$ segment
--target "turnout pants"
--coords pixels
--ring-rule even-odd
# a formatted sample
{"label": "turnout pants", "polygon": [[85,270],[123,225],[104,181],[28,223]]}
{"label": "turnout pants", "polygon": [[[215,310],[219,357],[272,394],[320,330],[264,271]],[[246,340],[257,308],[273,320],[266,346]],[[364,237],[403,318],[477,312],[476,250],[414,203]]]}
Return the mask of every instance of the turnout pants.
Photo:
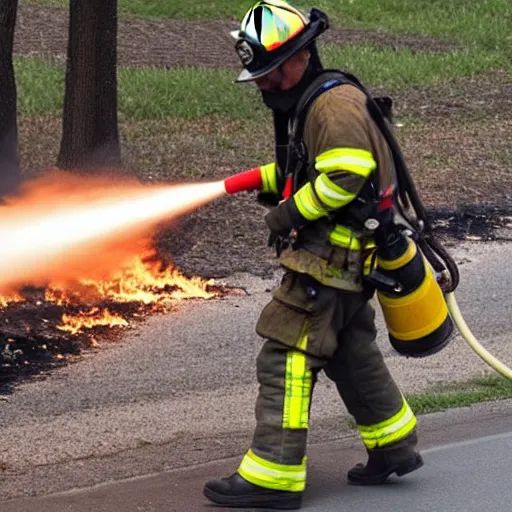
{"label": "turnout pants", "polygon": [[416,419],[393,379],[376,344],[375,313],[369,301],[368,294],[348,292],[326,287],[306,276],[288,272],[284,277],[280,287],[273,295],[273,299],[264,309],[257,324],[257,332],[267,339],[257,359],[257,376],[260,387],[256,407],[256,426],[251,447],[245,455],[237,471],[249,482],[266,488],[299,492],[304,490],[306,481],[306,445],[312,394],[318,372],[323,370],[334,383],[350,414],[354,417],[363,442],[368,450],[394,448],[415,430]]}

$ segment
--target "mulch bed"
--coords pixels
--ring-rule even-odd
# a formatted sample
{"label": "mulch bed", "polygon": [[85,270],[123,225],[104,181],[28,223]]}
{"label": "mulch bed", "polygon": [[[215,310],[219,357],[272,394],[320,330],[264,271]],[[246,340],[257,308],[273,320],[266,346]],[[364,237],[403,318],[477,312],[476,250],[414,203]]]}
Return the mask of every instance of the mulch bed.
{"label": "mulch bed", "polygon": [[[233,49],[233,40],[230,35],[230,31],[238,29],[239,23],[233,20],[193,21],[165,20],[144,20],[132,18],[122,18],[119,23],[118,42],[119,64],[125,66],[153,66],[173,68],[179,66],[218,67],[240,67],[239,61]],[[15,53],[19,55],[32,56],[45,56],[64,61],[66,56],[68,29],[68,11],[63,9],[20,6],[15,37]],[[456,45],[431,38],[390,34],[380,31],[332,28],[321,39],[326,42],[347,45],[359,43],[369,43],[396,49],[406,48],[414,52],[429,52],[450,51],[456,49]]]}

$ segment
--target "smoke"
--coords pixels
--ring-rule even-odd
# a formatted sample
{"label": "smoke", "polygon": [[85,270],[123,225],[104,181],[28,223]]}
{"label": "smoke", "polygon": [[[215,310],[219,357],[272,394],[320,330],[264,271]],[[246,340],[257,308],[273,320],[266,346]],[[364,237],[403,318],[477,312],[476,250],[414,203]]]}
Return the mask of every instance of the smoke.
{"label": "smoke", "polygon": [[132,260],[134,255],[141,255],[149,244],[152,232],[160,223],[176,219],[223,195],[225,191],[223,182],[179,184],[170,186],[143,185],[132,179],[124,178],[120,181],[108,175],[79,176],[58,171],[52,171],[41,177],[24,184],[17,195],[6,198],[0,209],[0,291],[11,290],[27,284],[40,286],[49,282],[62,284],[81,278],[103,279]]}

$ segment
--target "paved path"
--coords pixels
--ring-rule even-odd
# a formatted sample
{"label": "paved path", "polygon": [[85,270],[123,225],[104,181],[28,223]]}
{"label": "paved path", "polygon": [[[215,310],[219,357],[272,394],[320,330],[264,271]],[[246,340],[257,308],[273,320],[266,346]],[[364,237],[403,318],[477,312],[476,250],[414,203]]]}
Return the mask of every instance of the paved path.
{"label": "paved path", "polygon": [[[363,510],[406,512],[480,512],[484,510],[496,512],[509,512],[512,498],[512,487],[510,483],[512,443],[512,400],[496,404],[482,404],[472,407],[424,416],[420,420],[420,430],[423,439],[425,466],[416,472],[400,479],[392,478],[388,485],[368,488],[347,485],[344,476],[348,468],[360,459],[362,451],[355,438],[311,446],[310,451],[309,482],[302,510],[314,512],[333,512]],[[229,474],[239,459],[231,459],[187,469],[152,475],[147,477],[98,486],[94,488],[41,498],[16,500],[2,503],[2,512],[204,512],[224,509],[210,506],[202,496],[203,482],[212,477]]]}

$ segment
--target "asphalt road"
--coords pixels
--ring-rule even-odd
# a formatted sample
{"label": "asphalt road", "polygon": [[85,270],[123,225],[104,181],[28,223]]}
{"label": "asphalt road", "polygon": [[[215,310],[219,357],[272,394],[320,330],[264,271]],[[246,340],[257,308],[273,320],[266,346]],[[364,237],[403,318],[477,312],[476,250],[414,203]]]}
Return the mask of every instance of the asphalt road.
{"label": "asphalt road", "polygon": [[[233,276],[229,283],[247,288],[248,296],[235,296],[220,300],[187,302],[175,314],[150,318],[144,325],[126,333],[121,343],[102,347],[96,352],[85,355],[82,361],[57,372],[50,377],[24,384],[6,401],[0,402],[0,500],[45,495],[152,474],[164,474],[162,482],[169,482],[169,471],[190,483],[189,487],[179,487],[176,492],[189,500],[201,490],[203,477],[217,476],[214,465],[207,470],[201,464],[240,456],[247,448],[254,423],[253,410],[257,387],[255,380],[254,361],[261,343],[254,333],[254,325],[261,307],[269,300],[269,291],[277,281],[245,276]],[[512,274],[508,269],[512,258],[512,244],[464,244],[452,250],[460,266],[462,280],[456,295],[462,312],[475,334],[495,356],[512,366],[512,345],[509,341],[512,322],[511,302]],[[405,393],[420,392],[439,384],[486,374],[492,372],[459,337],[439,354],[420,360],[406,359],[394,354],[383,332],[379,342],[394,376]],[[344,459],[338,470],[343,474],[351,463],[362,457],[360,444],[347,427],[348,418],[329,380],[322,378],[315,392],[312,413],[311,444],[321,446],[329,442],[348,443],[357,447],[357,453]],[[444,452],[451,461],[466,454],[465,471],[471,470],[472,453],[481,448],[427,453],[437,465]],[[508,439],[489,442],[481,453],[506,453]],[[151,500],[137,509],[133,498],[131,510],[195,510],[191,508],[151,508]],[[474,419],[461,426],[457,440],[463,440]],[[221,466],[229,473],[237,466],[234,459]],[[494,463],[491,456],[484,471],[489,471]],[[194,466],[201,467],[189,473],[179,471]],[[428,467],[420,473],[430,475]],[[95,510],[102,505],[98,497]],[[169,490],[161,492],[169,499]]]}
{"label": "asphalt road", "polygon": [[[309,482],[304,498],[302,510],[314,512],[332,512],[362,510],[409,512],[479,512],[484,511],[509,512],[512,495],[510,483],[512,440],[512,401],[505,401],[495,404],[481,404],[471,407],[423,416],[418,425],[423,438],[425,466],[416,472],[401,478],[392,477],[387,485],[375,487],[349,486],[345,480],[346,471],[361,458],[363,452],[358,441],[354,436],[338,441],[312,445],[309,450]],[[210,506],[202,494],[203,483],[210,478],[230,473],[239,459],[229,459],[208,464],[98,486],[39,498],[23,498],[2,503],[2,512],[196,512],[219,511],[225,509]]]}

